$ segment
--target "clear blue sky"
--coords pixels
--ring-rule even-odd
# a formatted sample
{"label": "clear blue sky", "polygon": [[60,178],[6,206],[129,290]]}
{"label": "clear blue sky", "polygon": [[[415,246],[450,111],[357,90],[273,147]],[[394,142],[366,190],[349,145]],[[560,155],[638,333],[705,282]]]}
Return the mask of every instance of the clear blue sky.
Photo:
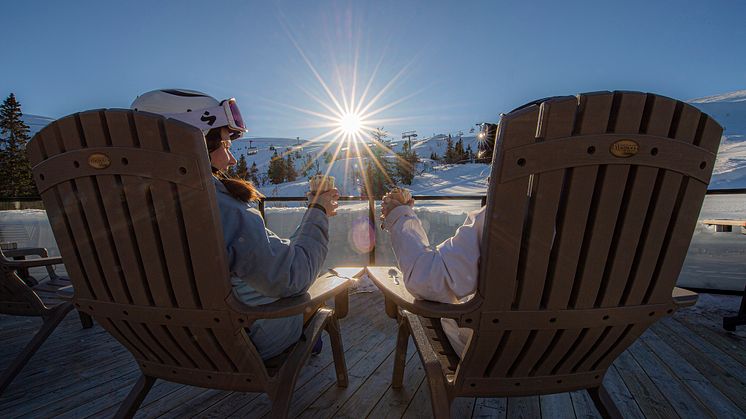
{"label": "clear blue sky", "polygon": [[397,136],[402,130],[417,129],[421,135],[465,129],[479,121],[497,121],[499,114],[535,98],[588,91],[620,89],[650,91],[684,100],[746,88],[746,2],[736,1],[458,1],[76,1],[23,1],[4,2],[0,19],[3,61],[0,65],[0,96],[15,92],[26,113],[55,117],[90,108],[128,107],[136,95],[155,88],[178,87],[201,90],[220,98],[236,96],[251,129],[250,135],[311,138],[324,130],[312,126],[322,120],[296,109],[327,113],[308,93],[330,102],[307,63],[312,65],[337,97],[342,84],[349,93],[355,72],[358,97],[379,63],[368,98],[393,82],[371,109],[392,104],[375,117],[398,120],[378,123]]}

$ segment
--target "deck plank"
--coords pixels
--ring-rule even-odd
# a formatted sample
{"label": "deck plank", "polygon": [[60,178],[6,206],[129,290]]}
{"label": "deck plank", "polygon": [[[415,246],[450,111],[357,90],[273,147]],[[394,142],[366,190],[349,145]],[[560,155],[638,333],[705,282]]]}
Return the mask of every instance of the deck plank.
{"label": "deck plank", "polygon": [[409,405],[402,416],[403,419],[410,419],[431,418],[433,417],[432,408],[430,400],[430,393],[426,377],[423,378]]}
{"label": "deck plank", "polygon": [[[721,330],[722,317],[737,308],[740,297],[701,295],[697,306],[677,312],[672,318],[662,320],[616,360],[603,382],[626,418],[701,417],[744,417],[746,408],[746,329],[740,328],[734,333]],[[349,316],[341,321],[345,353],[350,373],[350,388],[338,389],[327,336],[322,354],[311,358],[300,374],[291,406],[291,417],[432,417],[430,395],[421,363],[410,341],[403,389],[391,389],[390,381],[397,324],[384,315],[381,294],[353,294]],[[131,355],[98,325],[91,329],[82,329],[77,315],[71,314],[60,325],[0,399],[0,417],[111,417],[140,373]],[[142,418],[165,417],[265,417],[272,407],[266,395],[203,389],[158,380],[135,417]],[[600,417],[585,390],[570,393],[518,398],[457,398],[451,411],[454,417],[495,418]],[[0,369],[18,354],[40,326],[39,319],[0,315]]]}
{"label": "deck plank", "polygon": [[573,406],[572,399],[569,393],[559,393],[540,396],[540,405],[541,417],[546,418],[568,419],[576,417]]}
{"label": "deck plank", "polygon": [[662,326],[656,329],[656,333],[662,333],[668,338],[674,340],[680,344],[674,347],[678,349],[682,349],[690,347],[694,347],[701,357],[697,358],[697,362],[706,362],[718,366],[738,380],[746,386],[746,368],[733,355],[738,351],[743,351],[746,347],[746,341],[743,346],[736,343],[732,346],[724,348],[718,344],[712,336],[707,337],[703,337],[694,332],[683,323],[677,319],[665,319],[658,323]]}
{"label": "deck plank", "polygon": [[[702,383],[707,387],[713,387],[726,396],[742,411],[746,411],[746,391],[742,391],[746,386],[746,371],[734,360],[716,349],[712,349],[707,343],[689,335],[684,338],[664,324],[660,322],[653,330],[655,334],[650,336],[656,338],[652,345],[660,343],[676,353],[671,356],[672,360],[676,356],[681,358],[685,363],[685,367],[696,369],[696,374],[701,374],[701,378],[707,381]],[[697,380],[700,378],[696,375],[692,379]],[[667,341],[667,345],[662,343]],[[714,362],[715,358],[719,362]],[[680,373],[680,377],[684,378]]]}
{"label": "deck plank", "polygon": [[621,411],[625,412],[626,418],[641,419],[645,418],[645,417],[631,392],[623,380],[616,367],[612,365],[604,378],[604,386]]}
{"label": "deck plank", "polygon": [[[391,387],[391,381],[395,349],[384,362],[369,376],[352,397],[348,399],[336,414],[333,414],[334,417],[356,419],[362,417],[368,417]],[[406,366],[416,365],[416,350],[412,339],[409,339],[408,345]]]}
{"label": "deck plank", "polygon": [[408,353],[409,357],[405,367],[403,385],[401,389],[394,389],[390,386],[390,382],[392,371],[387,372],[389,381],[389,385],[368,416],[375,418],[400,418],[408,406],[424,377],[425,376],[424,369],[419,359],[415,354],[413,341],[410,337]]}
{"label": "deck plank", "polygon": [[475,402],[474,412],[473,413],[472,418],[477,419],[503,419],[507,417],[507,398],[477,398]]}
{"label": "deck plank", "polygon": [[[587,391],[582,390],[569,393],[571,397],[575,414],[578,419],[600,419],[601,417]],[[624,414],[626,419],[626,411]]]}
{"label": "deck plank", "polygon": [[507,407],[507,414],[508,418],[525,419],[541,418],[540,400],[539,396],[529,396],[525,397],[514,397],[508,398]]}
{"label": "deck plank", "polygon": [[[722,329],[722,319],[724,315],[733,315],[733,312],[720,309],[701,309],[701,303],[698,303],[696,307],[686,310],[682,310],[676,313],[675,319],[692,332],[711,343],[736,360],[746,368],[746,328],[740,327],[734,332],[728,332]],[[712,304],[722,304],[723,300],[717,300]]]}
{"label": "deck plank", "polygon": [[370,375],[388,358],[393,360],[393,351],[395,344],[395,333],[390,336],[386,336],[383,341],[374,346],[361,360],[349,368],[349,383],[347,388],[340,388],[336,386],[329,386],[325,392],[323,393],[298,416],[300,418],[310,418],[329,417],[338,410],[341,405],[358,390],[366,378]]}
{"label": "deck plank", "polygon": [[671,389],[674,391],[661,391],[668,400],[676,411],[678,415],[684,419],[700,419],[706,417],[713,417],[713,413],[700,403],[694,394],[680,381],[676,377],[661,360],[638,339],[628,350],[639,363],[659,389]]}
{"label": "deck plank", "polygon": [[461,397],[455,399],[452,404],[451,410],[451,414],[453,419],[462,418],[471,418],[473,413],[476,398],[467,398]]}
{"label": "deck plank", "polygon": [[646,418],[661,419],[673,418],[678,416],[671,405],[647,374],[643,368],[632,356],[629,352],[624,351],[613,364]]}
{"label": "deck plank", "polygon": [[717,417],[744,417],[744,412],[740,409],[690,363],[650,330],[641,337],[641,345],[646,347],[661,360],[684,386]]}

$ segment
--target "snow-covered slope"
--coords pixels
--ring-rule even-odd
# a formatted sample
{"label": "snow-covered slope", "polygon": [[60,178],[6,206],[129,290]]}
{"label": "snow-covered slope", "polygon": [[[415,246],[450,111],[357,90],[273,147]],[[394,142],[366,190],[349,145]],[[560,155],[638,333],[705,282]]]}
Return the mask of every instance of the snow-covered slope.
{"label": "snow-covered slope", "polygon": [[[360,166],[361,160],[355,157],[337,159],[329,170],[322,156],[328,144],[324,142],[306,143],[297,139],[249,137],[234,141],[231,149],[237,159],[243,154],[249,166],[255,162],[260,174],[266,174],[271,159],[275,151],[281,154],[290,153],[295,160],[295,165],[300,176],[306,155],[310,155],[312,159],[319,157],[319,170],[323,173],[328,173],[336,178],[336,185],[343,195],[359,195],[361,191]],[[450,165],[438,165],[428,159],[434,151],[441,158],[445,153],[447,135],[441,134],[413,141],[413,148],[423,161],[418,168],[419,174],[411,186],[405,185],[418,195],[480,194],[486,192],[486,180],[490,166],[482,164]],[[267,183],[258,187],[266,196],[303,196],[308,189],[307,178],[300,177],[297,181],[276,185]],[[477,137],[473,134],[463,135],[464,148],[471,146],[472,150],[477,153]],[[392,140],[389,147],[395,152],[401,151],[403,140]],[[326,150],[333,154],[338,145],[331,145]],[[346,156],[346,148],[342,147],[339,156]],[[454,144],[459,138],[452,135]]]}
{"label": "snow-covered slope", "polygon": [[30,114],[23,114],[22,117],[23,121],[29,126],[30,130],[29,137],[33,137],[34,135],[48,124],[54,121],[54,118]]}
{"label": "snow-covered slope", "polygon": [[709,188],[746,188],[746,89],[733,92],[691,100],[690,103],[711,116],[724,127],[724,137],[721,143],[716,162],[713,178],[710,184]]}
{"label": "snow-covered slope", "polygon": [[[438,134],[433,136],[413,141],[413,148],[421,158],[428,159],[434,151],[438,157],[443,157],[446,151],[448,134]],[[463,141],[463,146],[465,150],[470,146],[473,152],[477,154],[478,148],[478,143],[476,134],[465,134],[461,137],[452,134],[451,136],[454,146],[460,137]],[[395,151],[400,151],[404,140],[394,140],[391,148]]]}
{"label": "snow-covered slope", "polygon": [[[710,188],[746,188],[746,89],[727,93],[690,100],[690,103],[715,118],[725,129]],[[445,154],[447,134],[438,134],[413,141],[413,148],[424,162],[419,169],[421,173],[415,179],[411,188],[415,194],[472,194],[485,193],[489,166],[480,164],[454,165],[438,165],[428,159],[434,153],[441,157]],[[256,163],[261,174],[265,174],[275,149],[280,153],[286,153],[289,148],[294,150],[299,146],[300,158],[296,158],[296,167],[300,172],[306,155],[315,158],[323,153],[326,142],[307,143],[297,139],[262,137],[250,137],[234,141],[232,150],[236,156],[245,155],[248,165]],[[355,165],[359,164],[357,158],[337,160],[329,173],[336,177],[341,192],[346,195],[358,195],[361,182],[355,172]],[[268,196],[301,196],[308,187],[307,179],[301,178],[295,182],[278,185],[265,185],[259,187]],[[30,128],[32,136],[55,119],[31,114],[24,114],[23,119]],[[477,135],[464,130],[462,137],[466,149],[469,145],[476,154],[478,149]],[[401,150],[403,140],[395,139],[391,141],[391,149],[396,152]],[[321,158],[319,166],[321,171],[326,172],[327,166]],[[455,131],[451,133],[454,143],[459,139],[459,133]],[[337,149],[335,145],[327,149],[331,152]]]}
{"label": "snow-covered slope", "polygon": [[[688,101],[693,105],[715,118],[725,129],[723,138],[718,155],[710,188],[746,188],[746,90],[732,92]],[[480,164],[452,165],[439,165],[428,158],[434,153],[442,158],[446,149],[446,134],[439,134],[413,141],[413,147],[423,161],[419,169],[419,173],[410,187],[415,194],[432,195],[477,194],[486,192],[486,179],[489,173],[489,166]],[[237,155],[249,153],[249,139],[256,148],[256,154],[246,156],[248,164],[256,163],[261,173],[266,173],[269,162],[274,152],[268,148],[273,145],[280,153],[299,144],[297,139],[265,138],[240,139],[234,143],[233,150]],[[360,182],[354,169],[357,159],[343,159],[336,162],[329,173],[337,178],[337,184],[344,195],[357,195],[360,191]],[[266,185],[259,187],[267,196],[301,196],[308,188],[307,179],[300,179],[295,182],[278,185]],[[307,153],[313,157],[320,155],[326,143],[303,144],[301,155],[296,164],[298,170],[302,166],[301,161]],[[475,134],[465,132],[462,136],[465,148],[470,146],[475,153],[478,149],[478,141]],[[399,152],[404,140],[394,139],[390,144],[392,151]],[[327,166],[322,160],[320,166],[321,172],[326,172]],[[458,133],[452,133],[454,143],[458,138]]]}
{"label": "snow-covered slope", "polygon": [[731,139],[746,139],[746,89],[734,92],[692,100],[689,102],[704,112],[714,117],[725,129],[724,134]]}

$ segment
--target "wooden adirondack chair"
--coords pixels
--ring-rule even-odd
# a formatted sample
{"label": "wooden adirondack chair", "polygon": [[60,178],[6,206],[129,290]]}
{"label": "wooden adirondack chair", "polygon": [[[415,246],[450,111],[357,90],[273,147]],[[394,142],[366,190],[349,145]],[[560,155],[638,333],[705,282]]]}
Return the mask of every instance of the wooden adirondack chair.
{"label": "wooden adirondack chair", "polygon": [[[388,315],[399,315],[400,324],[392,385],[401,387],[408,336],[412,335],[427,373],[435,417],[447,417],[454,397],[495,397],[537,395],[587,389],[603,416],[620,416],[602,385],[603,376],[616,357],[658,319],[696,301],[696,294],[674,287],[688,248],[713,168],[722,130],[715,121],[688,104],[657,95],[633,92],[600,92],[544,100],[504,115],[500,121],[490,182],[476,296],[465,304],[453,305],[417,300],[388,277],[388,268],[369,268],[370,275],[386,296]],[[475,331],[461,360],[457,357],[441,328],[440,317],[455,318],[460,326]]]}
{"label": "wooden adirondack chair", "polygon": [[[91,315],[133,355],[143,373],[116,415],[120,417],[132,416],[157,378],[200,387],[250,392],[267,392],[273,403],[273,416],[285,417],[297,376],[322,330],[329,332],[339,386],[347,386],[347,374],[337,319],[346,316],[348,280],[330,275],[322,276],[305,295],[280,300],[271,304],[253,307],[242,304],[232,292],[221,225],[207,151],[202,133],[192,126],[154,114],[124,110],[94,110],[65,117],[44,128],[30,141],[29,152],[35,180],[45,205],[63,259],[75,287],[74,307]],[[316,310],[298,343],[280,360],[274,358],[272,366],[265,364],[245,331],[257,319],[289,316]],[[335,309],[317,307],[330,298],[335,298]]]}
{"label": "wooden adirondack chair", "polygon": [[[49,266],[62,263],[61,257],[48,257],[46,249],[40,248],[28,249],[0,250],[0,313],[9,315],[42,317],[43,322],[42,327],[20,353],[3,372],[0,381],[0,395],[6,390],[12,381],[29,361],[39,348],[65,317],[74,308],[69,298],[72,298],[72,288],[58,277],[50,278],[49,282],[35,283],[30,285],[19,275],[19,271],[27,270],[32,267]],[[81,322],[84,328],[92,328],[92,321],[89,316],[81,313]],[[41,256],[39,258],[27,260],[19,260],[31,255]]]}

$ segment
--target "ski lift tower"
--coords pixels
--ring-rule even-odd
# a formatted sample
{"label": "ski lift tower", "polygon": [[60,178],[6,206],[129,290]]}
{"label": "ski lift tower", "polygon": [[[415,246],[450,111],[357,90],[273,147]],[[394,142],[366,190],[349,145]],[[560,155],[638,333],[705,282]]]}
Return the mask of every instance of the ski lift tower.
{"label": "ski lift tower", "polygon": [[406,131],[401,133],[401,138],[406,141],[411,139],[415,139],[419,136],[418,135],[416,132],[417,131]]}

